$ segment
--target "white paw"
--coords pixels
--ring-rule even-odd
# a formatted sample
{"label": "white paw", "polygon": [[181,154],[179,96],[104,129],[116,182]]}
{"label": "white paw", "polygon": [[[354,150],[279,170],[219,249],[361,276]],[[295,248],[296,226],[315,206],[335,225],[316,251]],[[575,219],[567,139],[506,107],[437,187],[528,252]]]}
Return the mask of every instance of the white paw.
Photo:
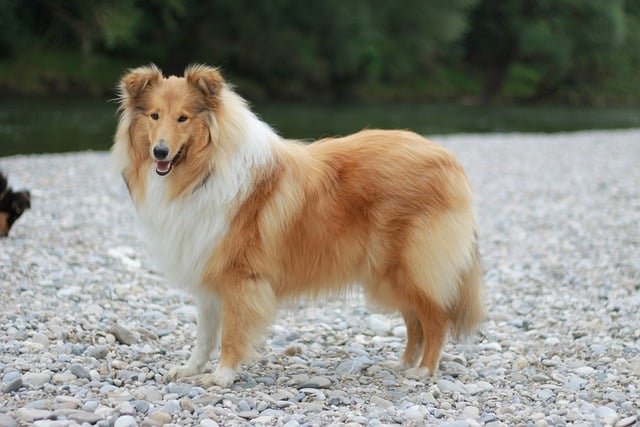
{"label": "white paw", "polygon": [[411,361],[407,362],[407,361],[402,360],[398,362],[397,362],[395,366],[396,370],[403,371],[408,370],[416,367],[417,362],[415,361]]}
{"label": "white paw", "polygon": [[178,380],[176,379],[192,376],[198,373],[197,369],[189,365],[184,366],[176,367],[171,368],[168,373],[167,376],[169,380]]}
{"label": "white paw", "polygon": [[423,380],[421,379],[426,379],[432,376],[431,372],[428,368],[424,367],[415,367],[406,370],[404,375],[408,378],[417,379]]}
{"label": "white paw", "polygon": [[225,388],[229,386],[234,382],[235,378],[235,370],[227,367],[223,367],[218,365],[212,375],[208,376],[207,380],[211,383],[219,386]]}

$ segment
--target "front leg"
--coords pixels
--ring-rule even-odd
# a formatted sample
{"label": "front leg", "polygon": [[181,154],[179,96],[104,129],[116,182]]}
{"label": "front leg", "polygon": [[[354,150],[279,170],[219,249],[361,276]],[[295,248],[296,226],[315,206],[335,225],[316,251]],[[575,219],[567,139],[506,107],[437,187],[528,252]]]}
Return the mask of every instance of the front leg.
{"label": "front leg", "polygon": [[234,286],[230,286],[221,291],[222,317],[222,338],[220,360],[218,365],[210,379],[211,382],[225,388],[233,383],[239,365],[249,357],[253,355],[253,346],[261,336],[268,325],[272,321],[276,307],[276,298],[272,288],[268,282],[259,280],[246,280]]}
{"label": "front leg", "polygon": [[196,344],[186,365],[172,368],[168,374],[169,379],[174,379],[191,376],[200,373],[209,359],[212,352],[217,345],[219,340],[220,322],[221,315],[220,310],[220,302],[218,296],[212,292],[202,291],[195,295],[197,308],[197,327]]}

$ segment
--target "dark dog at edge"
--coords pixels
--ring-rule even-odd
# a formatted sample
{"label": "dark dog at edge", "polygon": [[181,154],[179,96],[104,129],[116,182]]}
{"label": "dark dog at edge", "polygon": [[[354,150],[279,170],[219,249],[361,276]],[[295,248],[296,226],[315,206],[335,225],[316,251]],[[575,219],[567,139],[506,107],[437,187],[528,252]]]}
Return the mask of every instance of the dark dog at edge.
{"label": "dark dog at edge", "polygon": [[31,208],[31,197],[29,191],[24,190],[15,192],[8,185],[6,176],[0,171],[0,237],[7,237],[11,228],[17,219],[23,214],[25,210]]}

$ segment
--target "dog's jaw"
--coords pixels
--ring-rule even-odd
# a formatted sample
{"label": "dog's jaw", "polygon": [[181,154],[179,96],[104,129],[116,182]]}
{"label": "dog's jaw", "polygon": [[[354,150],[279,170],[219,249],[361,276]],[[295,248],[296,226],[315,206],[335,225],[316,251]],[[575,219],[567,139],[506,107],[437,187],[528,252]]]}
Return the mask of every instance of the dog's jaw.
{"label": "dog's jaw", "polygon": [[156,169],[155,167],[156,174],[163,177],[170,174],[173,169],[178,163],[182,158],[184,146],[182,146],[171,160],[166,161],[162,160],[155,160],[154,158]]}

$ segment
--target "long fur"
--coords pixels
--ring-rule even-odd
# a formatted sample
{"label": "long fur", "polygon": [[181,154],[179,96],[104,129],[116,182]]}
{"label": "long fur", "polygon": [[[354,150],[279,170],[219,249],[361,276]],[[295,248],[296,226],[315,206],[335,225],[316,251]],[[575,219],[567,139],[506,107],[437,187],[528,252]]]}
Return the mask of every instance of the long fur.
{"label": "long fur", "polygon": [[[343,138],[329,138],[307,145],[283,139],[257,117],[223,79],[217,69],[204,66],[190,66],[182,77],[165,77],[154,65],[130,70],[120,81],[121,116],[111,153],[127,185],[148,241],[150,253],[170,280],[198,297],[198,342],[187,365],[171,371],[172,378],[200,373],[221,335],[220,361],[211,381],[227,386],[273,317],[278,300],[340,292],[354,284],[361,284],[369,297],[382,308],[401,311],[407,325],[408,345],[402,360],[407,367],[417,366],[425,373],[435,373],[447,330],[458,336],[471,334],[484,317],[482,274],[477,248],[471,189],[461,166],[448,151],[416,134],[405,131],[366,130]],[[153,149],[160,141],[168,146],[173,167],[167,176],[159,176]]]}

